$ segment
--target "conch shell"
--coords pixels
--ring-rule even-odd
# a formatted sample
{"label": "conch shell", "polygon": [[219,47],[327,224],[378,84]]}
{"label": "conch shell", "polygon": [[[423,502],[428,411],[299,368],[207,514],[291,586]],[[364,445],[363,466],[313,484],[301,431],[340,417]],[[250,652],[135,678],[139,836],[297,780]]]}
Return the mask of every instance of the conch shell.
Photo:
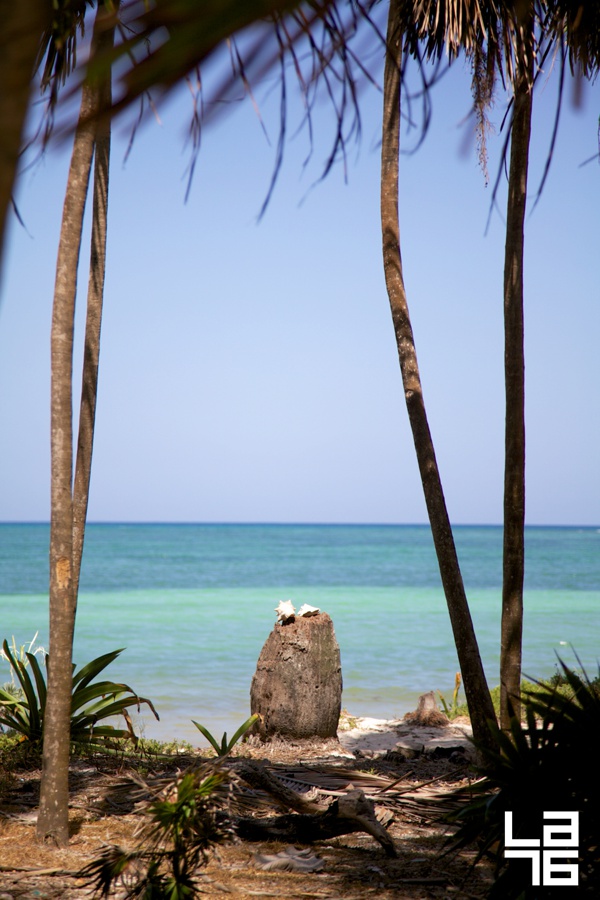
{"label": "conch shell", "polygon": [[288,601],[281,601],[275,609],[277,616],[277,624],[284,624],[295,617],[295,609],[291,601],[287,600]]}
{"label": "conch shell", "polygon": [[317,615],[320,613],[320,609],[305,603],[298,611],[297,616],[300,617],[308,617]]}

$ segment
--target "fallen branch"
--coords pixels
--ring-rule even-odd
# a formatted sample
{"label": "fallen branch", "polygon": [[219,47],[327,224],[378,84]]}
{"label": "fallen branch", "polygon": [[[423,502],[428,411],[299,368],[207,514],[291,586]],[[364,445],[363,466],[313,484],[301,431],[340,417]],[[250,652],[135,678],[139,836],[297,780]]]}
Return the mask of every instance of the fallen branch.
{"label": "fallen branch", "polygon": [[385,829],[376,819],[373,803],[365,797],[362,791],[351,791],[344,797],[334,800],[326,810],[315,814],[303,813],[295,813],[266,818],[241,817],[234,820],[234,827],[237,834],[241,839],[251,841],[279,841],[287,843],[297,842],[310,844],[316,841],[325,841],[347,834],[359,832],[367,832],[379,842],[388,857],[397,857],[397,852],[394,843]]}
{"label": "fallen branch", "polygon": [[17,872],[32,876],[63,876],[76,877],[79,875],[78,871],[59,869],[61,868],[35,868],[12,866],[6,866],[0,865],[0,872]]}
{"label": "fallen branch", "polygon": [[288,787],[268,769],[264,761],[254,760],[245,760],[241,763],[236,762],[234,770],[238,776],[252,788],[261,790],[267,793],[281,805],[285,808],[292,809],[297,813],[318,815],[323,813],[323,807],[312,801],[306,800],[298,793]]}
{"label": "fallen branch", "polygon": [[376,839],[389,857],[396,857],[397,853],[393,841],[382,824],[376,819],[374,802],[366,797],[362,790],[352,790],[337,798],[325,809],[316,803],[305,799],[289,788],[268,769],[264,762],[245,760],[235,766],[236,774],[254,789],[258,788],[266,792],[283,806],[295,810],[295,814],[286,814],[276,817],[263,818],[239,817],[235,822],[235,830],[240,838],[251,841],[277,840],[287,842],[311,843],[318,840],[325,840],[351,833],[366,832]]}

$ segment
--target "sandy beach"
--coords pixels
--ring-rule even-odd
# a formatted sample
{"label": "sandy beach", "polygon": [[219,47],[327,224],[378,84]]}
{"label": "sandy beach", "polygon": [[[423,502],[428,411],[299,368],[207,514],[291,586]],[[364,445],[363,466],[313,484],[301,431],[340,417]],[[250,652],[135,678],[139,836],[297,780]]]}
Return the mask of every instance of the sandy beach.
{"label": "sandy beach", "polygon": [[[257,843],[245,840],[225,844],[202,871],[203,890],[209,897],[232,893],[237,900],[265,897],[370,900],[376,892],[379,900],[438,900],[449,897],[484,897],[491,878],[488,864],[471,869],[472,857],[466,850],[451,860],[439,858],[448,831],[428,803],[435,796],[444,796],[472,780],[470,730],[467,720],[431,728],[399,719],[343,716],[337,739],[321,742],[262,742],[256,737],[236,748],[232,761],[255,760],[298,790],[311,790],[325,806],[336,797],[363,790],[388,817],[386,827],[398,853],[391,859],[372,836],[361,831],[301,847],[302,867],[309,858],[316,867],[313,871],[263,870],[264,860],[276,863],[290,852],[287,843],[270,840]],[[93,895],[78,872],[108,844],[129,845],[140,820],[127,760],[81,758],[72,760],[70,782],[70,818],[73,836],[67,849],[58,851],[36,844],[35,835],[40,772],[33,767],[19,772],[3,798],[0,822],[0,897],[4,900],[83,900]],[[198,755],[182,755],[169,762],[145,763],[146,776],[174,777],[198,761]]]}
{"label": "sandy beach", "polygon": [[410,758],[422,753],[429,755],[442,752],[449,756],[454,752],[471,753],[472,745],[469,740],[472,736],[472,730],[468,719],[462,717],[443,727],[422,726],[409,723],[402,718],[389,720],[363,717],[352,720],[352,727],[338,731],[338,735],[341,746],[353,757],[357,752],[365,757],[383,756],[394,751],[406,758]]}

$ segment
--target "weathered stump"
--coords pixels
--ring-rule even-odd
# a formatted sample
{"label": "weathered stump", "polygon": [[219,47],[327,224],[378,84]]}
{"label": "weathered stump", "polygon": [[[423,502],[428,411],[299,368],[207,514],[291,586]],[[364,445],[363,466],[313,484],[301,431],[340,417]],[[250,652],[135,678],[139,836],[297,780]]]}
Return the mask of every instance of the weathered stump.
{"label": "weathered stump", "polygon": [[331,618],[325,612],[314,615],[294,618],[282,624],[276,624],[263,647],[251,685],[251,712],[260,715],[256,729],[263,738],[278,736],[287,738],[336,737],[341,707],[342,681],[340,653]]}
{"label": "weathered stump", "polygon": [[438,708],[434,693],[435,692],[431,691],[419,697],[418,707],[416,711],[404,714],[403,722],[418,726],[443,727],[449,725],[449,718],[442,712]]}

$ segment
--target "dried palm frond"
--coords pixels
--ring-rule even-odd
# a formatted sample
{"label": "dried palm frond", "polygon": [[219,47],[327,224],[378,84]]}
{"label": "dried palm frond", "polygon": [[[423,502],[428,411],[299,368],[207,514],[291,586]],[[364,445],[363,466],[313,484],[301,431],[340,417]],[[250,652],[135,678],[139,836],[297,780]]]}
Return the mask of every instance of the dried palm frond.
{"label": "dried palm frond", "polygon": [[548,10],[548,28],[558,38],[564,38],[567,45],[571,71],[587,78],[596,78],[600,62],[600,5],[594,0],[546,0],[545,4]]}
{"label": "dried palm frond", "polygon": [[429,818],[437,819],[445,812],[453,811],[460,803],[460,799],[453,800],[455,788],[440,784],[448,775],[440,776],[415,784],[406,784],[405,780],[411,772],[396,779],[332,765],[305,766],[301,765],[294,766],[271,764],[264,766],[268,774],[268,781],[260,777],[257,788],[248,769],[247,761],[232,761],[232,767],[251,790],[242,785],[242,794],[235,794],[234,807],[241,795],[249,805],[253,802],[257,808],[263,808],[271,803],[268,787],[269,781],[275,781],[298,797],[297,805],[293,807],[291,799],[288,804],[299,811],[303,802],[319,804],[347,795],[359,790],[379,807],[384,807],[393,812],[407,811]]}

